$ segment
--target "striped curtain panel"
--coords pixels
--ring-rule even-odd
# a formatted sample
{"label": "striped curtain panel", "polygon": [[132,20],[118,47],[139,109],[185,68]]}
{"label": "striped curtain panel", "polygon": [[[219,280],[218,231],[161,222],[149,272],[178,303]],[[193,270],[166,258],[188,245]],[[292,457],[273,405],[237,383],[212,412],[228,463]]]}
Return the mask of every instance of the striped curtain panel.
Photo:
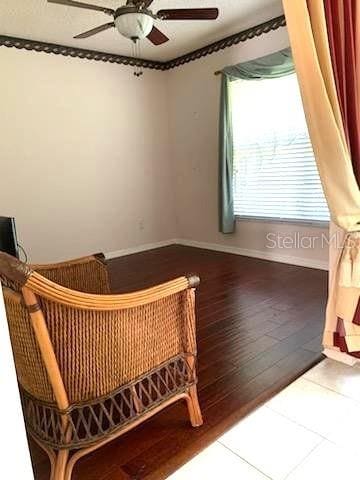
{"label": "striped curtain panel", "polygon": [[359,2],[352,0],[283,0],[285,13],[295,65],[299,80],[309,130],[320,175],[334,225],[331,229],[338,234],[331,238],[330,251],[330,274],[329,295],[323,341],[327,355],[353,364],[360,355],[360,193],[359,189],[360,171],[359,73],[360,7]]}

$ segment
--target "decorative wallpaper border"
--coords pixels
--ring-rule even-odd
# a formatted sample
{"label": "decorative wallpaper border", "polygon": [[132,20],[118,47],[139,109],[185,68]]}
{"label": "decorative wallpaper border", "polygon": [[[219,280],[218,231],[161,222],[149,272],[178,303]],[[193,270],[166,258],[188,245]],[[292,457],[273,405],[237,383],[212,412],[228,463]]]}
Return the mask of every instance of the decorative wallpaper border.
{"label": "decorative wallpaper border", "polygon": [[8,36],[0,35],[0,46],[4,46],[10,48],[25,49],[30,51],[41,52],[90,60],[106,62],[157,70],[163,71],[172,69],[230,47],[241,42],[257,37],[280,28],[286,26],[285,16],[283,15],[225,38],[172,60],[164,62],[141,59],[98,51],[90,50],[50,43]]}
{"label": "decorative wallpaper border", "polygon": [[43,42],[38,41],[0,35],[0,46],[4,46],[10,48],[25,49],[31,51],[41,52],[65,56],[69,56],[83,59],[107,62],[140,67],[144,68],[162,70],[164,69],[164,63],[148,60],[107,53],[99,51],[89,50],[78,48]]}
{"label": "decorative wallpaper border", "polygon": [[172,60],[166,62],[165,67],[166,70],[171,69],[212,54],[219,51],[230,47],[234,45],[262,35],[280,28],[286,26],[285,15],[277,17],[256,26],[227,37],[201,48]]}

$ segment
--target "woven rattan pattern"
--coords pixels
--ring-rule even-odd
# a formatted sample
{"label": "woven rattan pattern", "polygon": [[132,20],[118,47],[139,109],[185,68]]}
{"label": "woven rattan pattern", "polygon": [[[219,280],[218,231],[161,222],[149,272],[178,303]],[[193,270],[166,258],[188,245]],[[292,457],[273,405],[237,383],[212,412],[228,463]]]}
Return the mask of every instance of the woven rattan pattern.
{"label": "woven rattan pattern", "polygon": [[[194,353],[195,321],[193,317],[192,296],[188,290],[139,307],[113,311],[88,311],[74,308],[40,298],[41,306],[45,316],[50,336],[70,403],[89,401],[107,394],[135,379],[144,372],[148,372],[168,359],[182,353]],[[190,326],[191,336],[187,333]]]}
{"label": "woven rattan pattern", "polygon": [[40,400],[47,401],[54,401],[52,390],[37,341],[36,340],[28,312],[24,304],[11,295],[6,289],[4,289],[5,303],[10,335],[18,379],[23,388]]}
{"label": "woven rattan pattern", "polygon": [[[43,401],[54,402],[54,396],[30,320],[29,314],[22,300],[13,295],[5,287],[4,292],[7,317],[17,373],[20,384],[32,395]],[[47,278],[65,287],[90,293],[110,293],[110,288],[107,270],[105,265],[95,257],[91,256],[75,261],[45,266],[34,266],[33,268]],[[63,316],[52,320],[54,337],[58,339],[62,338],[65,344],[70,341],[76,342],[70,330],[69,320],[64,319],[67,312],[63,311]],[[20,284],[10,280],[7,276],[1,275],[1,280],[4,286],[10,287],[13,291],[20,292]],[[65,326],[69,329],[65,332],[61,332]],[[64,358],[66,355],[60,347]],[[56,328],[53,322],[57,323]]]}
{"label": "woven rattan pattern", "polygon": [[181,355],[175,357],[132,382],[106,396],[89,403],[71,406],[67,411],[59,411],[56,407],[38,401],[22,390],[22,397],[27,426],[30,432],[39,440],[52,448],[60,449],[67,448],[75,449],[91,445],[100,439],[105,438],[124,427],[130,422],[153,409],[164,401],[186,390],[190,386],[196,382],[194,371],[189,367],[188,358]]}
{"label": "woven rattan pattern", "polygon": [[87,257],[78,261],[65,263],[51,266],[35,266],[32,268],[48,279],[58,284],[71,289],[88,293],[101,294],[110,294],[110,285],[106,265],[95,257]]}

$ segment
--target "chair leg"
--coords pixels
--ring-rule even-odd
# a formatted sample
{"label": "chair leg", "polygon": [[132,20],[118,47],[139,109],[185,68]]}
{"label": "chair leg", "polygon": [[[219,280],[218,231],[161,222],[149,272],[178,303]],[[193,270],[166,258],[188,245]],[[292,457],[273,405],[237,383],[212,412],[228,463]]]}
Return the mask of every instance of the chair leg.
{"label": "chair leg", "polygon": [[75,461],[72,461],[70,460],[67,465],[66,468],[64,479],[65,480],[71,480],[72,476],[73,469],[75,465],[76,461],[76,458]]}
{"label": "chair leg", "polygon": [[192,426],[195,427],[200,427],[203,423],[203,421],[200,407],[198,399],[197,390],[196,385],[194,385],[189,388],[188,392],[187,403],[190,420]]}
{"label": "chair leg", "polygon": [[65,480],[65,474],[68,460],[69,456],[69,451],[67,450],[60,450],[57,455],[52,476],[52,480]]}
{"label": "chair leg", "polygon": [[56,458],[55,460],[52,464],[51,462],[51,465],[50,480],[54,480],[55,476],[55,472]]}

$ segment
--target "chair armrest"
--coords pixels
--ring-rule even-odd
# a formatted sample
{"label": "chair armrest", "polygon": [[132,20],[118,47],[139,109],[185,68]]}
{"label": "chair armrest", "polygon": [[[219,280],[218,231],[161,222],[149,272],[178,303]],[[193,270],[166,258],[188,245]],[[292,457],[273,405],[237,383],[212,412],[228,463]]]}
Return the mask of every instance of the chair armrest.
{"label": "chair armrest", "polygon": [[193,275],[183,276],[168,282],[146,289],[130,293],[113,295],[102,295],[82,292],[62,286],[44,277],[37,272],[33,272],[29,277],[25,285],[28,288],[36,294],[49,300],[78,309],[100,311],[111,311],[139,307],[162,299],[188,289],[194,289],[199,285],[200,281],[199,277]]}

